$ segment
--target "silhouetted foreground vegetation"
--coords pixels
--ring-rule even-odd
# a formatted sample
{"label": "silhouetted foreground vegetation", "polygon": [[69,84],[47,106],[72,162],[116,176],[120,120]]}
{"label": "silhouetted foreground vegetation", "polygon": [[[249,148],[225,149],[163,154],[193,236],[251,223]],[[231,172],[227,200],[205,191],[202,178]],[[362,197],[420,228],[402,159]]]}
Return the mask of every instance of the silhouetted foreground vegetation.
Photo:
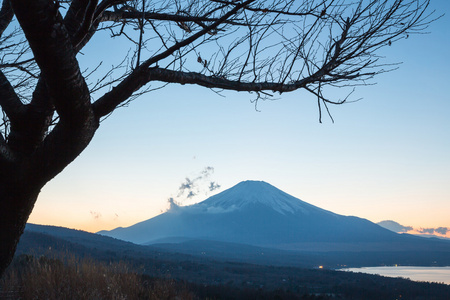
{"label": "silhouetted foreground vegetation", "polygon": [[256,290],[249,288],[238,289],[232,287],[199,285],[169,278],[155,278],[134,272],[125,262],[112,263],[107,264],[86,258],[80,259],[70,254],[51,258],[45,256],[37,257],[30,255],[21,255],[15,259],[0,282],[0,299],[148,299],[328,299],[328,297],[307,295],[300,297],[289,291],[277,290],[268,292],[261,289]]}
{"label": "silhouetted foreground vegetation", "polygon": [[[175,279],[168,276],[156,278],[131,268],[131,264],[120,262],[103,262],[87,258],[79,258],[72,254],[68,253],[56,255],[54,253],[49,256],[18,255],[0,282],[0,299],[7,299],[429,299],[450,299],[450,286],[436,283],[418,283],[404,279],[326,270],[314,270],[227,263],[227,273],[236,275],[234,280],[213,284],[214,279],[223,275],[224,269],[219,265],[215,272],[211,272],[212,262],[205,265],[198,264],[196,272],[204,275],[191,279]],[[282,284],[274,285],[273,278],[285,274]]]}
{"label": "silhouetted foreground vegetation", "polygon": [[23,235],[14,261],[0,282],[0,298],[7,299],[251,299],[398,299],[418,300],[450,299],[450,285],[431,283],[421,283],[399,278],[390,278],[372,275],[302,267],[293,267],[248,263],[227,258],[219,258],[182,254],[161,249],[137,245],[106,237],[65,228],[45,227],[51,234],[28,231]]}
{"label": "silhouetted foreground vegetation", "polygon": [[177,297],[183,299],[193,299],[192,294],[182,285],[173,280],[165,279],[153,280],[133,272],[125,263],[121,262],[107,264],[89,259],[80,259],[68,254],[65,258],[50,258],[43,256],[37,258],[30,255],[21,255],[14,260],[12,265],[2,279],[0,297],[4,299],[132,299],[171,299]]}

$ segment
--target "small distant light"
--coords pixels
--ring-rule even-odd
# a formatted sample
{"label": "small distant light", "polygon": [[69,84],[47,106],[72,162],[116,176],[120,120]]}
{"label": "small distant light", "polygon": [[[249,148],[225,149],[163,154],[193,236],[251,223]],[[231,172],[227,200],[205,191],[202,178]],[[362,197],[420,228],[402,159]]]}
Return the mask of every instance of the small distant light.
{"label": "small distant light", "polygon": [[321,265],[320,264],[319,269],[323,269],[323,266]]}

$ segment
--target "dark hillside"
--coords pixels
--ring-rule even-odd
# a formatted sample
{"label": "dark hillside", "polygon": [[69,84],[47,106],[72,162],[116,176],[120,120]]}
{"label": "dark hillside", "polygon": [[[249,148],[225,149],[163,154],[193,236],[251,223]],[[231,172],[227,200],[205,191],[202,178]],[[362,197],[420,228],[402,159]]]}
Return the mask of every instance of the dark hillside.
{"label": "dark hillside", "polygon": [[[397,299],[401,294],[403,299],[450,299],[450,286],[446,285],[414,282],[405,279],[380,277],[375,275],[359,274],[321,269],[310,269],[293,267],[273,266],[228,261],[224,259],[215,260],[211,257],[206,257],[182,254],[160,249],[135,245],[117,240],[102,237],[97,240],[94,234],[66,231],[72,238],[65,239],[63,233],[58,236],[27,230],[21,241],[16,259],[20,259],[21,255],[29,253],[39,256],[73,255],[81,257],[89,257],[99,262],[110,263],[126,262],[132,270],[144,275],[147,281],[153,278],[165,279],[170,278],[188,289],[191,294],[195,295],[194,299],[352,299]],[[47,232],[51,231],[51,227],[46,227]],[[66,229],[56,229],[61,233]]]}

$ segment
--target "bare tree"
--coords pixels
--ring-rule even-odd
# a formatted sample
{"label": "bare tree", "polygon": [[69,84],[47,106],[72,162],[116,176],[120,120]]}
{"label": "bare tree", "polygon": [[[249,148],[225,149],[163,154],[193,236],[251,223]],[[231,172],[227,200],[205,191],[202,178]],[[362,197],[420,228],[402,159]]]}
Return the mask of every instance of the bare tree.
{"label": "bare tree", "polygon": [[[156,87],[163,87],[169,83],[194,84],[219,91],[226,90],[251,92],[253,101],[272,97],[274,93],[283,93],[303,89],[316,96],[320,115],[328,110],[328,105],[344,103],[346,99],[332,99],[324,93],[335,87],[351,87],[366,83],[376,75],[391,69],[393,65],[385,65],[377,54],[379,49],[423,30],[432,19],[427,11],[429,0],[221,0],[58,0],[3,0],[0,12],[0,103],[2,114],[0,129],[0,275],[10,263],[27,220],[42,187],[65,168],[87,147],[98,128],[101,120],[135,97]],[[107,35],[121,44],[129,43],[131,51],[121,54],[121,60],[108,71],[101,64],[101,58],[85,72],[80,69],[81,52],[98,37]]]}

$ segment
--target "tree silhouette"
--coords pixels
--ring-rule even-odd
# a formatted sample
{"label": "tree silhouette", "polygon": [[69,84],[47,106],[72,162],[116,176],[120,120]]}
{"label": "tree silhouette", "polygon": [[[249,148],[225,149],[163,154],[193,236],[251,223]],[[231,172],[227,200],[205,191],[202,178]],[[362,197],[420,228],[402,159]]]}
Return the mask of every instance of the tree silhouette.
{"label": "tree silhouette", "polygon": [[[364,84],[376,75],[391,69],[393,65],[384,65],[377,53],[379,49],[423,30],[432,19],[427,11],[429,0],[302,0],[161,0],[157,1],[143,0],[3,0],[0,12],[0,103],[2,114],[0,129],[0,275],[9,264],[41,188],[76,158],[89,144],[103,119],[116,109],[150,90],[149,83],[161,88],[170,83],[193,84],[216,90],[229,90],[251,92],[253,101],[272,97],[274,93],[283,93],[303,89],[316,96],[320,114],[328,111],[328,105],[344,103],[346,99],[332,99],[324,93],[333,87],[351,87]],[[81,71],[79,60],[86,46],[107,34],[121,45],[129,43],[131,51],[121,53],[121,61],[106,71],[101,64],[101,53],[93,54],[90,59],[97,59],[98,65],[91,65],[87,71]]]}

